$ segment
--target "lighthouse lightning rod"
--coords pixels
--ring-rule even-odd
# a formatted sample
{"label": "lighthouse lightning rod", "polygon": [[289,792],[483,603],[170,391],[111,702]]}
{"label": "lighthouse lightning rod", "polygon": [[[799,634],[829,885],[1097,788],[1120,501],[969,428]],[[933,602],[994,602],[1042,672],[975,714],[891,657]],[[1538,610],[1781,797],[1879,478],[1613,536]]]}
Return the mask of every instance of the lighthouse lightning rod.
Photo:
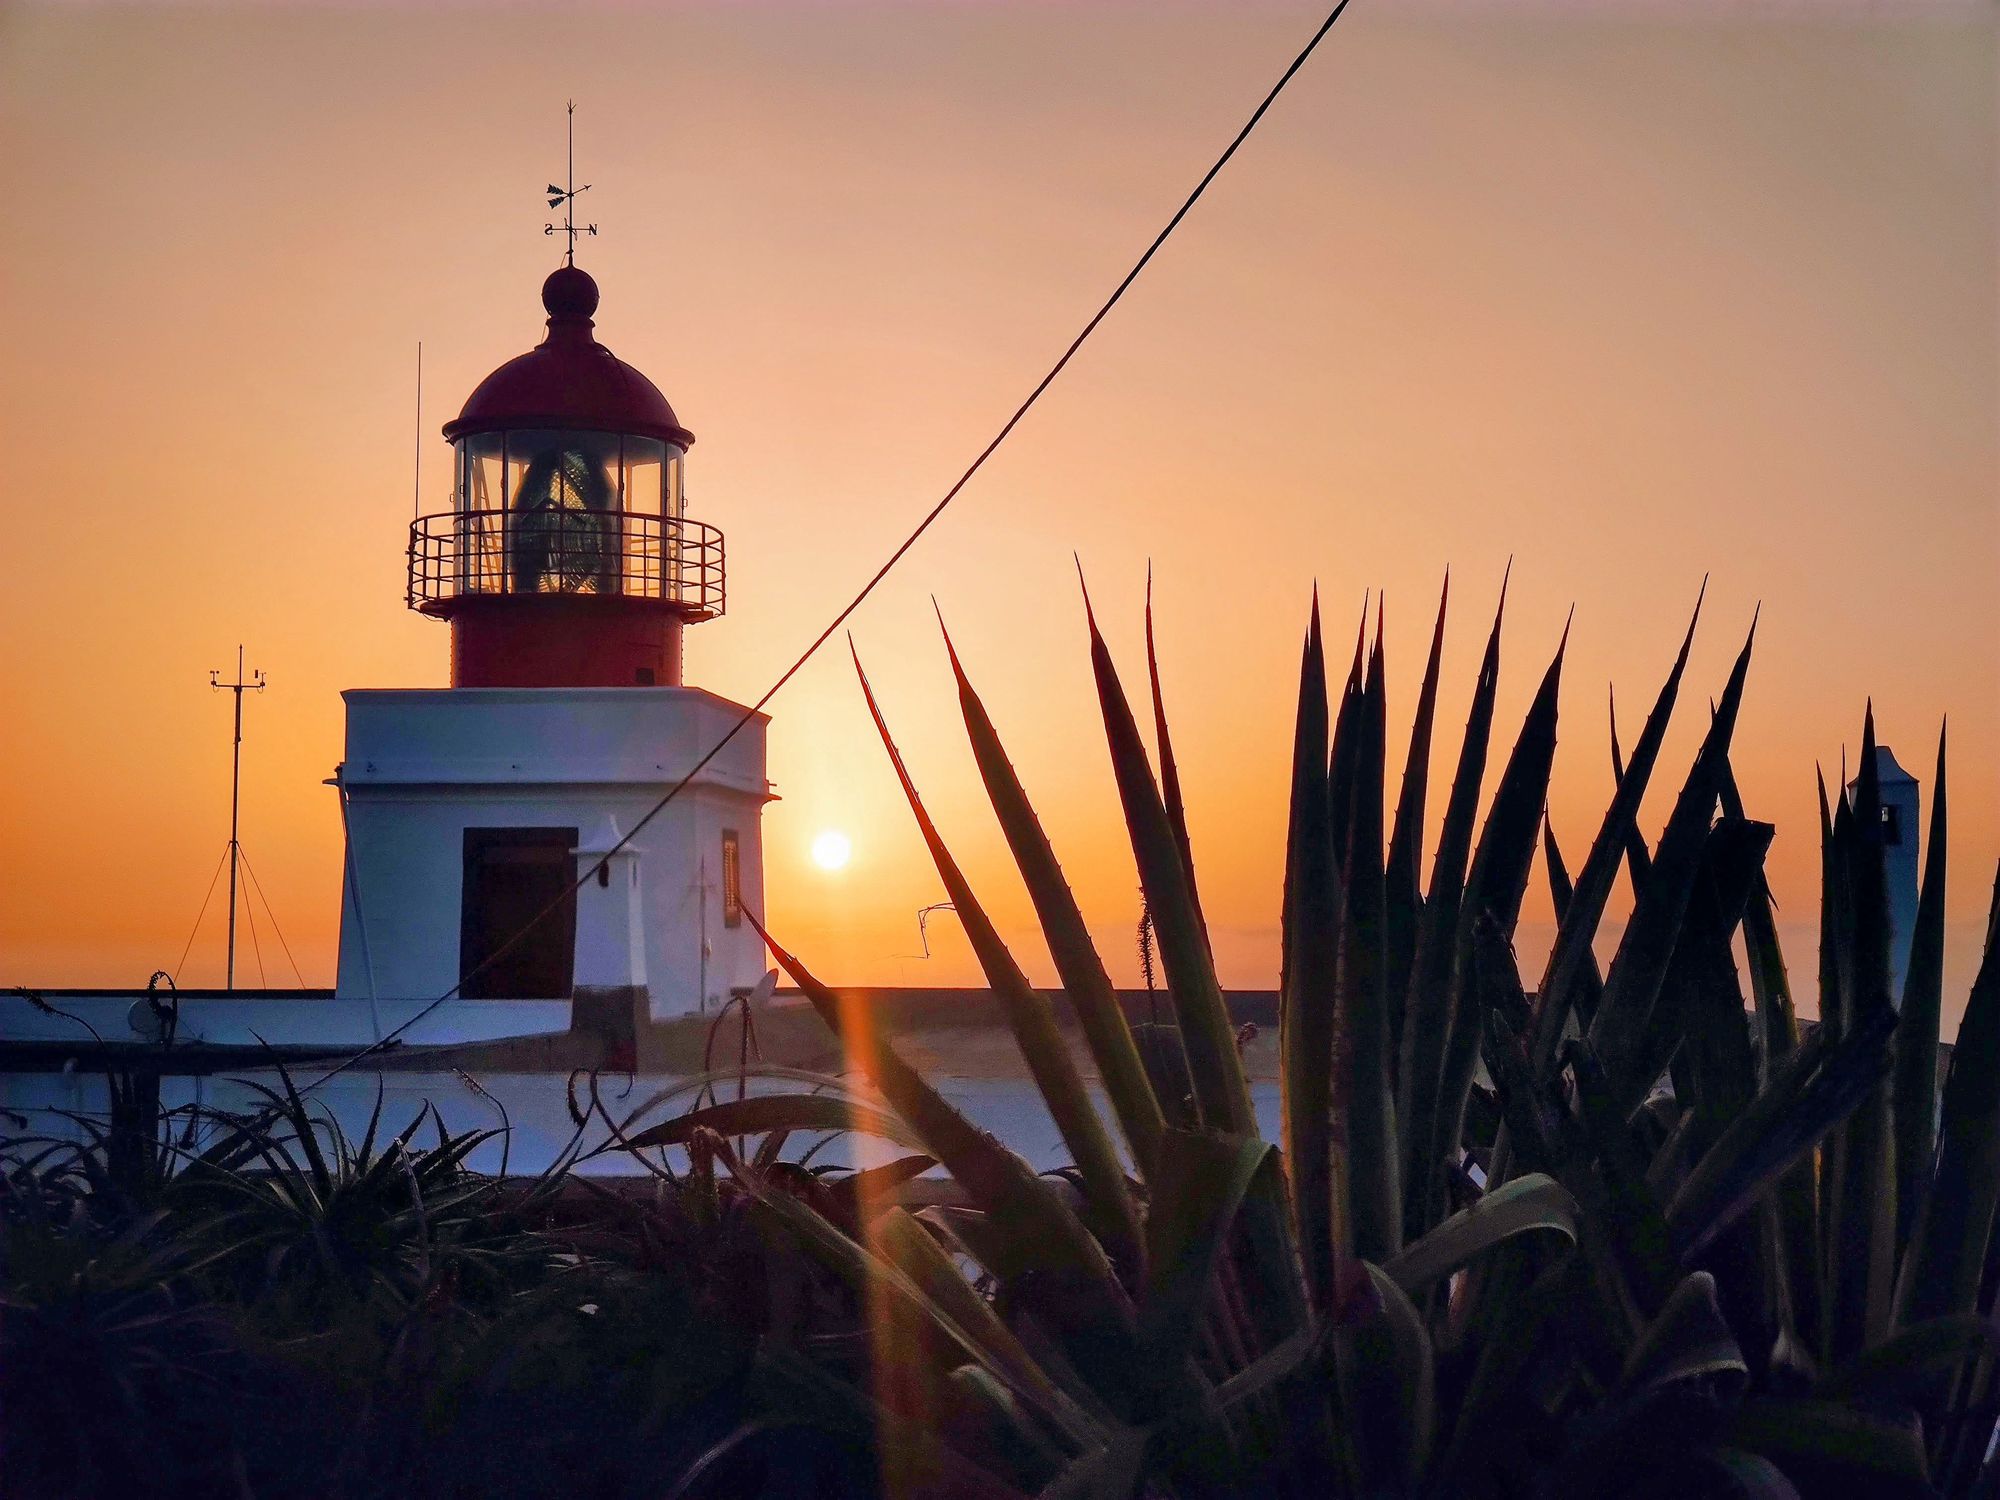
{"label": "lighthouse lightning rod", "polygon": [[235,958],[238,883],[241,851],[238,833],[243,693],[247,690],[261,692],[267,684],[262,670],[254,671],[249,681],[243,677],[244,647],[239,643],[236,679],[230,683],[221,683],[219,670],[211,670],[211,689],[232,691],[234,701],[232,751],[232,786],[230,832],[228,847],[229,875],[226,974],[226,989],[233,991]]}
{"label": "lighthouse lightning rod", "polygon": [[[378,1040],[357,1051],[303,1087],[313,1089],[392,1044],[440,1006],[460,993],[464,985],[518,945],[535,927],[562,906],[682,792],[752,721],[844,624],[947,509],[1057,379],[1153,259],[1247,139],[1347,8],[1348,0],[1339,0],[1202,178],[1093,315],[973,461],[852,598],[782,674],[622,837],[560,895],[448,989]],[[551,184],[551,209],[565,201]],[[595,233],[595,225],[582,232],[566,226],[572,248],[576,232]]]}

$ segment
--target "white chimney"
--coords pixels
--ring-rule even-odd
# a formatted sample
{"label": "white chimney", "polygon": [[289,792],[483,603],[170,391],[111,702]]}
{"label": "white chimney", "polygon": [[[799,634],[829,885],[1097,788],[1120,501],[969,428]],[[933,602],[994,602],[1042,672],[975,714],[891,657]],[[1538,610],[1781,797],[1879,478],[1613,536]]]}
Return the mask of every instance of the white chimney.
{"label": "white chimney", "polygon": [[647,984],[638,850],[629,844],[619,849],[620,834],[614,819],[607,815],[593,834],[585,838],[574,852],[578,874],[585,878],[577,893],[574,985],[577,990],[637,989]]}
{"label": "white chimney", "polygon": [[[1875,751],[1880,790],[1885,877],[1891,929],[1891,993],[1899,1008],[1907,973],[1919,895],[1919,824],[1921,801],[1918,781],[1897,763],[1889,746],[1881,743]],[[1849,783],[1850,801],[1858,782]]]}

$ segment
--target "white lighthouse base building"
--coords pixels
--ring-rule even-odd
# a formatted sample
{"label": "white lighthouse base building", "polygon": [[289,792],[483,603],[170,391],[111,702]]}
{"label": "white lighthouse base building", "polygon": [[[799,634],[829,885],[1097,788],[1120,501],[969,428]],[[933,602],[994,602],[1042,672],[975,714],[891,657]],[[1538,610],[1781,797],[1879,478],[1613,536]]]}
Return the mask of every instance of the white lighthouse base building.
{"label": "white lighthouse base building", "polygon": [[[762,944],[743,912],[763,913],[761,810],[773,795],[765,774],[765,716],[757,715],[661,810],[654,807],[743,714],[742,707],[694,687],[458,688],[430,690],[349,690],[345,757],[332,779],[343,804],[347,843],[336,996],[346,999],[428,999],[454,991],[467,1000],[545,1000],[624,989],[645,990],[646,1022],[710,1010],[754,986],[766,971]],[[629,833],[623,849],[579,889],[569,889]]]}

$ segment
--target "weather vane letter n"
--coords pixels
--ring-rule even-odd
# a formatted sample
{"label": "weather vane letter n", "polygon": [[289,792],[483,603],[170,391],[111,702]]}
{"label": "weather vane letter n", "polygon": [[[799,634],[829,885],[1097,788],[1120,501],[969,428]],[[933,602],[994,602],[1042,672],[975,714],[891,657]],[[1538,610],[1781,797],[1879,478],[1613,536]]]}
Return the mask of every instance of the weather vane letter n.
{"label": "weather vane letter n", "polygon": [[574,178],[574,100],[567,102],[568,140],[566,185],[549,184],[547,190],[550,210],[561,208],[565,216],[562,225],[545,223],[545,235],[564,234],[567,242],[565,264],[573,266],[576,237],[580,234],[596,236],[599,228],[593,223],[579,226],[574,223],[573,204],[577,196],[590,188],[591,184],[575,185]]}

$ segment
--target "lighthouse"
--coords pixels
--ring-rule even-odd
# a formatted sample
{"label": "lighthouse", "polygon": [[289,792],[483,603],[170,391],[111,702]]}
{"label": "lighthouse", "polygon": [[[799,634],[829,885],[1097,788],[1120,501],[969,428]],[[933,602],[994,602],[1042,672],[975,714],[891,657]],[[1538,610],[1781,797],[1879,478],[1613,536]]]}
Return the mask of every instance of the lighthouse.
{"label": "lighthouse", "polygon": [[[451,509],[417,517],[409,528],[407,606],[450,630],[449,688],[347,690],[345,754],[333,777],[346,831],[337,995],[369,999],[572,1000],[577,1022],[623,1042],[648,1021],[712,1008],[762,977],[764,950],[744,911],[762,912],[761,811],[773,795],[765,774],[766,717],[685,682],[684,631],[724,614],[727,582],[722,531],[687,513],[685,467],[694,439],[656,384],[597,341],[599,287],[570,255],[541,287],[547,332],[539,345],[494,369],[442,431],[454,451]],[[742,721],[719,755],[679,784]]]}

